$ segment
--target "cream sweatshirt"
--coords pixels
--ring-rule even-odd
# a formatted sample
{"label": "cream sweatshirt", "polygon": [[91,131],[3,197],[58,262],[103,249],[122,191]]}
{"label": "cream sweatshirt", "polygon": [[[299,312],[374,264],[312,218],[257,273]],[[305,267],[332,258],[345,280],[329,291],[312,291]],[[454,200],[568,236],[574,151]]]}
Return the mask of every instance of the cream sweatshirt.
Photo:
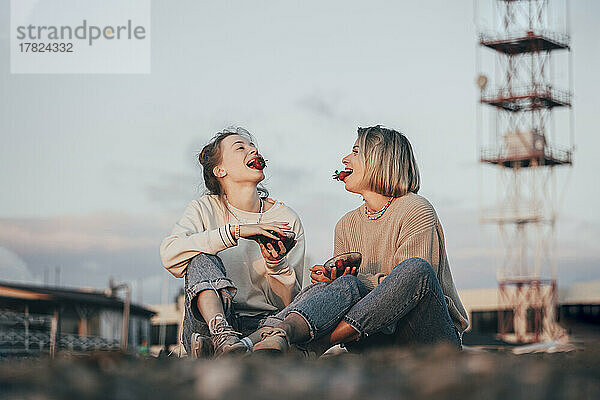
{"label": "cream sweatshirt", "polygon": [[228,224],[253,224],[258,222],[259,214],[240,210],[229,206],[234,215],[227,211],[215,195],[205,195],[189,204],[180,220],[174,226],[171,234],[162,241],[160,248],[160,254],[163,266],[178,278],[184,277],[191,258],[200,253],[218,255],[223,262],[227,275],[238,289],[233,301],[236,311],[243,315],[253,315],[266,311],[272,312],[283,309],[295,296],[300,291],[305,269],[304,263],[305,243],[303,227],[297,214],[283,203],[277,201],[270,209],[263,213],[261,223],[280,222],[288,222],[296,236],[297,243],[283,259],[276,263],[267,263],[263,257],[258,244],[253,241],[242,238],[236,241],[233,237]]}
{"label": "cream sweatshirt", "polygon": [[364,212],[364,205],[349,212],[340,219],[335,228],[334,255],[352,251],[359,251],[363,257],[358,276],[369,288],[374,288],[397,264],[411,257],[420,257],[431,264],[438,278],[445,296],[450,315],[460,334],[468,327],[468,317],[455,288],[446,253],[442,227],[432,205],[423,197],[413,193],[408,193],[392,202],[382,217],[376,220],[369,220]]}

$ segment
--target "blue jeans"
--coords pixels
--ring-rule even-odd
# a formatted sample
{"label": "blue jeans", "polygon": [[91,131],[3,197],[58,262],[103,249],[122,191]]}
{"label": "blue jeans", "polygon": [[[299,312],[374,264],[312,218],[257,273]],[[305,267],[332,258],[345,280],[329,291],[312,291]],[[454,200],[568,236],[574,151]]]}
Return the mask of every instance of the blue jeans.
{"label": "blue jeans", "polygon": [[272,320],[281,321],[292,311],[300,315],[308,322],[311,339],[316,340],[332,332],[341,321],[348,323],[360,334],[358,342],[350,343],[346,345],[350,351],[357,351],[374,346],[396,344],[430,344],[445,341],[460,348],[461,344],[460,338],[450,316],[440,284],[430,264],[420,258],[412,258],[404,261],[395,267],[373,290],[369,290],[359,279],[351,275],[343,275],[329,284],[322,282],[311,285],[300,292],[291,304],[274,316],[269,318],[265,325],[271,325]]}
{"label": "blue jeans", "polygon": [[237,289],[232,281],[227,277],[225,268],[219,256],[200,253],[191,259],[186,271],[185,278],[185,311],[182,330],[182,342],[189,355],[190,349],[190,341],[192,333],[198,333],[204,336],[210,336],[208,324],[203,318],[197,307],[197,295],[204,290],[216,290],[222,299],[226,319],[233,328],[245,336],[253,332],[259,328],[261,322],[272,313],[268,312],[254,316],[241,316],[235,313],[232,301]]}

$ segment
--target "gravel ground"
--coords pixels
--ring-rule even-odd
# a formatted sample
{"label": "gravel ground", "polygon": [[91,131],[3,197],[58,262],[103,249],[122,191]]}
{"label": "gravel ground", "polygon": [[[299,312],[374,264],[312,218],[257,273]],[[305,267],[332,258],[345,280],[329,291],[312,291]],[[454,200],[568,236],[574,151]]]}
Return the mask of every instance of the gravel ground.
{"label": "gravel ground", "polygon": [[600,348],[588,348],[574,352],[515,356],[511,354],[467,351],[459,352],[443,346],[426,349],[389,349],[359,355],[347,354],[316,360],[299,359],[293,356],[279,357],[253,357],[217,360],[208,360],[136,358],[115,353],[100,353],[89,356],[62,356],[54,360],[44,359],[0,359],[0,398],[9,400],[24,399],[240,399],[245,400],[278,398],[283,399],[414,399],[600,399]]}

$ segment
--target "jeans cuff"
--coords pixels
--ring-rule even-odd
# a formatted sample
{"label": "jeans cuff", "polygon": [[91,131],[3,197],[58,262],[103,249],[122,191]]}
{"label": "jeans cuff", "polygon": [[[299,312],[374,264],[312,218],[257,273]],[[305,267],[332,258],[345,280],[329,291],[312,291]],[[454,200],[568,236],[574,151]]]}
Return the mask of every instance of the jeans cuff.
{"label": "jeans cuff", "polygon": [[343,317],[343,321],[347,323],[349,325],[355,330],[359,333],[359,338],[356,340],[360,340],[363,337],[368,335],[360,325],[359,323],[346,315],[346,316]]}
{"label": "jeans cuff", "polygon": [[304,319],[307,324],[309,328],[309,335],[311,339],[308,341],[310,341],[314,340],[316,336],[317,330],[314,323],[308,315],[302,311],[295,308],[288,313],[288,315],[291,313],[295,313]]}
{"label": "jeans cuff", "polygon": [[260,321],[259,326],[259,328],[262,327],[266,326],[270,327],[274,327],[284,320],[283,319],[275,317],[274,315],[267,317]]}
{"label": "jeans cuff", "polygon": [[206,290],[213,290],[219,292],[220,295],[226,295],[233,299],[237,291],[237,289],[229,278],[219,278],[211,281],[208,280],[199,282],[192,285],[186,289],[186,302],[189,304],[192,316],[198,320],[203,321],[203,319],[198,310],[194,305],[194,300],[199,293]]}

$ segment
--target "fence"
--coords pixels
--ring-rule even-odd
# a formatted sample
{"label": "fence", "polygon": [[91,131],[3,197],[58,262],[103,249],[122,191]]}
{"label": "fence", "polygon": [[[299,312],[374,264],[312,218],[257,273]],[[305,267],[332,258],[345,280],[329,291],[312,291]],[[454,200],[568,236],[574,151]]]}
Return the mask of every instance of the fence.
{"label": "fence", "polygon": [[0,355],[31,355],[48,354],[53,355],[55,348],[70,351],[119,350],[120,341],[108,339],[96,336],[83,336],[60,333],[57,328],[57,317],[53,315],[46,315],[23,313],[5,309],[0,309]]}

